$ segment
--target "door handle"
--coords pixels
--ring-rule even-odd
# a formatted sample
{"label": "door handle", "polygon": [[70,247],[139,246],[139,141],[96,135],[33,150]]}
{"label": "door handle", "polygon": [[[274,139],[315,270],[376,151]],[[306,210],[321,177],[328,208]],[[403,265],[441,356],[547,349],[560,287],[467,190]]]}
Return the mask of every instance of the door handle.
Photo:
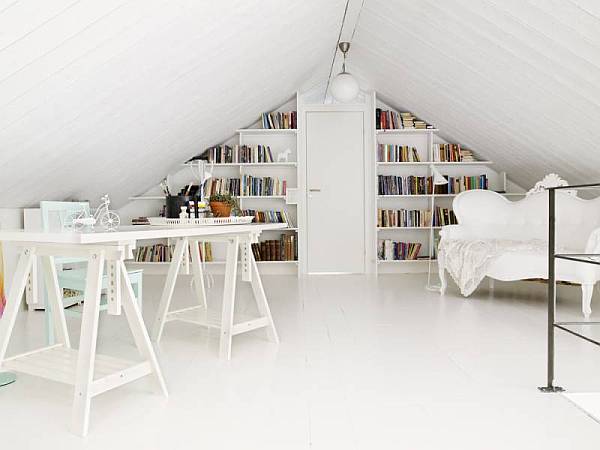
{"label": "door handle", "polygon": [[312,188],[314,189],[309,189],[309,192],[321,192],[321,189],[319,188]]}

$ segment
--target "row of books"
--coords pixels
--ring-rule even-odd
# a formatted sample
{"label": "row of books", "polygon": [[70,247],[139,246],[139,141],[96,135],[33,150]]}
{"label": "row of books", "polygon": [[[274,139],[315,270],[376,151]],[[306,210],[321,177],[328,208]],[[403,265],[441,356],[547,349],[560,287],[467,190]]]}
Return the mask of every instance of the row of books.
{"label": "row of books", "polygon": [[249,175],[244,175],[240,178],[212,178],[208,180],[205,189],[205,196],[210,196],[216,194],[229,194],[233,196],[280,196],[286,194],[287,182],[278,178],[266,177],[256,177]]}
{"label": "row of books", "polygon": [[[427,177],[423,176],[408,176],[378,175],[378,195],[424,195],[433,193],[433,180],[431,176]],[[473,189],[488,189],[488,179],[486,174],[476,176],[470,176],[456,177],[444,176],[449,182],[445,185],[435,185],[435,194],[453,194]]]}
{"label": "row of books", "polygon": [[390,110],[383,110],[380,108],[376,108],[376,129],[432,129],[434,127],[421,120],[418,120],[411,112],[400,112],[400,113]]}
{"label": "row of books", "polygon": [[297,111],[290,111],[288,112],[278,112],[262,113],[261,117],[262,125],[263,129],[297,129]]}
{"label": "row of books", "polygon": [[287,182],[278,178],[266,177],[255,177],[251,175],[243,175],[241,179],[241,196],[280,196],[286,194]]}
{"label": "row of books", "polygon": [[287,223],[289,227],[293,228],[294,226],[293,222],[289,214],[284,210],[271,210],[259,211],[250,209],[242,210],[242,215],[247,216],[253,216],[254,218],[253,222],[258,223]]}
{"label": "row of books", "polygon": [[[377,216],[377,227],[427,227],[432,226],[432,215],[430,209],[422,210],[414,210],[402,209],[396,210],[378,209]],[[456,218],[453,211],[449,208],[435,207],[433,217],[433,227],[443,226],[457,223]]]}
{"label": "row of books", "polygon": [[432,192],[433,181],[432,177],[406,176],[382,175],[378,175],[378,195],[418,195],[431,194]]}
{"label": "row of books", "polygon": [[433,222],[433,226],[442,226],[458,224],[458,222],[453,210],[449,208],[436,207],[434,210]]}
{"label": "row of books", "polygon": [[203,159],[210,163],[224,164],[229,163],[272,163],[274,160],[270,147],[263,145],[256,145],[252,146],[246,145],[237,145],[237,144],[232,147],[227,145],[221,145],[212,147],[206,150],[202,156]]}
{"label": "row of books", "polygon": [[483,175],[475,176],[451,177],[447,176],[448,182],[448,193],[456,193],[474,189],[489,189],[489,181],[486,174]]}
{"label": "row of books", "polygon": [[377,162],[420,162],[420,158],[417,149],[414,147],[410,147],[405,145],[383,144],[378,144],[377,157]]}
{"label": "row of books", "polygon": [[421,243],[399,242],[387,239],[385,240],[378,240],[378,259],[387,261],[398,260],[415,260],[419,259],[419,254],[422,245]]}
{"label": "row of books", "polygon": [[435,144],[433,157],[435,162],[474,162],[476,161],[472,151],[462,148],[460,144]]}
{"label": "row of books", "polygon": [[461,149],[460,144],[447,144],[439,143],[434,145],[434,151],[433,157],[435,162],[461,162],[462,160]]}
{"label": "row of books", "polygon": [[298,259],[297,238],[294,234],[282,234],[279,239],[267,240],[252,244],[252,250],[256,261],[295,261]]}
{"label": "row of books", "polygon": [[[157,243],[157,244],[146,246],[137,247],[134,254],[134,262],[170,262],[174,251],[174,246],[170,245]],[[204,261],[209,262],[213,260],[211,242],[198,242],[201,260]]]}

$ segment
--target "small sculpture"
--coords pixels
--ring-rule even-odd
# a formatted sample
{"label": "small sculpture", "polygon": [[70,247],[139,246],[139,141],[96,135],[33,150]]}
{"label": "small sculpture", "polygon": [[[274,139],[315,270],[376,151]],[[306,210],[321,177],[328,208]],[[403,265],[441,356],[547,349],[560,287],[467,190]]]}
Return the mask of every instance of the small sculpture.
{"label": "small sculpture", "polygon": [[67,230],[77,231],[81,231],[86,227],[93,228],[99,222],[102,227],[107,231],[115,231],[120,224],[120,218],[116,212],[109,210],[110,201],[108,193],[101,198],[101,204],[96,210],[93,216],[87,211],[78,211],[73,213],[65,219],[63,227]]}
{"label": "small sculpture", "polygon": [[186,206],[182,206],[180,207],[181,213],[180,211],[179,218],[182,219],[187,219],[188,217],[187,208]]}
{"label": "small sculpture", "polygon": [[277,162],[288,162],[289,157],[291,154],[291,149],[288,148],[288,149],[277,155]]}

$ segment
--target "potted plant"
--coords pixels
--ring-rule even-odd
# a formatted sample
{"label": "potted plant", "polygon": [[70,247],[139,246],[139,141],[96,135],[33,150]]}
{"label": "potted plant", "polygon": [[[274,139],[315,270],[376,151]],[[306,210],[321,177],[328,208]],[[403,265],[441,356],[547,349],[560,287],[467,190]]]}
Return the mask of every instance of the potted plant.
{"label": "potted plant", "polygon": [[239,213],[239,208],[235,199],[229,194],[214,194],[209,197],[209,205],[214,217],[230,217],[232,209],[235,213]]}

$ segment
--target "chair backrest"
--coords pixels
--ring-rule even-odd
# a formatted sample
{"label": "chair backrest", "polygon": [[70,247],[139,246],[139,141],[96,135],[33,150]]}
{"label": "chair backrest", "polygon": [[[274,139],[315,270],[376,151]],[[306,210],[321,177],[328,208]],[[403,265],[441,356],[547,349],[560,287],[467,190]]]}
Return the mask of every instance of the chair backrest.
{"label": "chair backrest", "polygon": [[[483,190],[473,190],[464,192],[456,196],[453,203],[453,208],[459,224],[467,226],[473,230],[478,237],[521,240],[536,239],[548,240],[548,195],[546,191],[530,195],[520,200],[510,201],[496,192]],[[556,221],[557,245],[573,249],[583,250],[588,237],[592,231],[600,226],[600,197],[590,200],[586,200],[561,191],[557,191],[556,200]]]}
{"label": "chair backrest", "polygon": [[[77,202],[55,201],[41,201],[40,204],[42,231],[47,232],[61,232],[66,219],[73,214],[82,211],[89,213],[90,211],[90,207],[89,202]],[[85,262],[85,259],[77,258],[56,258],[56,263],[68,263]]]}

